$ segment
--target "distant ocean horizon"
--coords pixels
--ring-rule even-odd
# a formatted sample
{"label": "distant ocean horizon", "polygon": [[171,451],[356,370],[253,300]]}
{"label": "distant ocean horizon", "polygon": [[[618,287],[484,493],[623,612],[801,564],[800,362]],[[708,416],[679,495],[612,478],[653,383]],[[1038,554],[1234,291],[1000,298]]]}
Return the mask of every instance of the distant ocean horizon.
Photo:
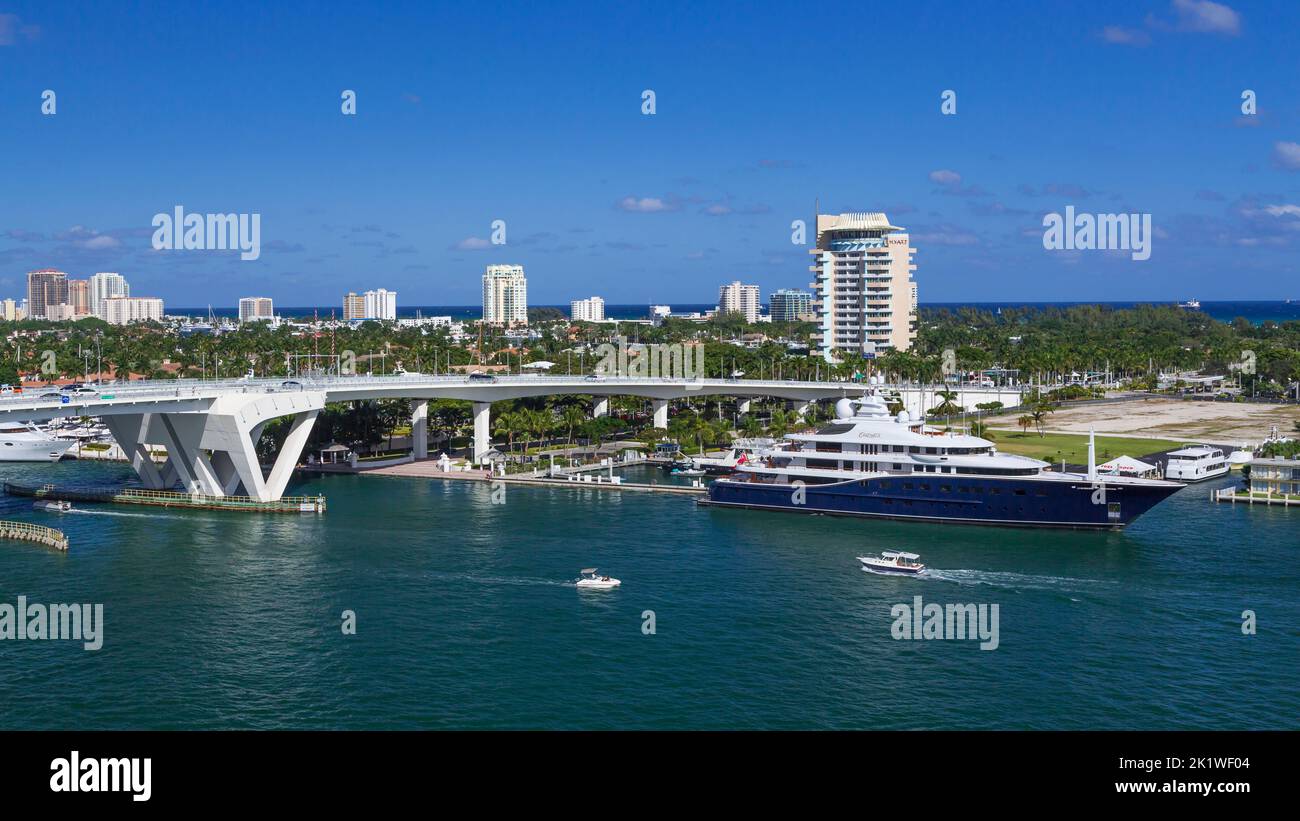
{"label": "distant ocean horizon", "polygon": [[[1218,321],[1230,322],[1241,316],[1253,324],[1300,320],[1300,300],[1285,301],[1245,300],[1241,301],[1203,301],[1199,311]],[[1013,301],[991,302],[923,302],[918,305],[921,309],[952,310],[971,308],[990,310],[1020,308],[1058,308],[1082,305],[1101,305],[1118,309],[1132,308],[1141,305],[1175,304],[1171,302],[1145,301],[1106,302],[1086,301],[1055,302]],[[481,316],[481,307],[477,305],[442,306],[436,305],[398,306],[398,318],[413,318],[419,316],[450,316],[454,320],[478,320]],[[622,320],[646,319],[649,315],[649,304],[606,304],[606,318]],[[341,314],[341,307],[333,306],[294,306],[278,307],[275,312],[282,317],[308,317],[316,314],[323,318]],[[168,308],[166,314],[205,317],[210,312],[217,317],[231,318],[239,316],[237,307]],[[674,313],[704,312],[716,308],[715,303],[671,303]],[[534,308],[554,308],[568,315],[569,305],[530,305]]]}

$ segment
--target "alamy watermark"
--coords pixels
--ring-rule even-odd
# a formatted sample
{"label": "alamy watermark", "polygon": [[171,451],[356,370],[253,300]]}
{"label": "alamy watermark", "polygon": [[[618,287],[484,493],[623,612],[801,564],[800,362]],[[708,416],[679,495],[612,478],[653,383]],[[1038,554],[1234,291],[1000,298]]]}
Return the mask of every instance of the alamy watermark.
{"label": "alamy watermark", "polygon": [[1151,213],[1115,214],[1076,214],[1074,206],[1066,206],[1065,214],[1049,213],[1043,217],[1043,247],[1048,250],[1130,250],[1132,260],[1144,261],[1150,258],[1152,234]]}
{"label": "alamy watermark", "polygon": [[240,259],[246,261],[257,260],[260,256],[260,214],[213,214],[185,213],[183,206],[176,205],[172,214],[158,213],[153,217],[152,226],[156,229],[152,238],[152,247],[156,250],[241,250]]}
{"label": "alamy watermark", "polygon": [[902,603],[891,606],[890,614],[894,621],[891,627],[891,635],[896,640],[980,640],[980,650],[995,650],[999,645],[999,604],[952,604],[942,605],[935,603],[923,604],[922,596],[914,596],[912,605]]}
{"label": "alamy watermark", "polygon": [[94,651],[101,649],[104,637],[103,604],[54,604],[28,603],[26,595],[19,595],[16,606],[8,603],[0,603],[0,640],[50,640],[81,641],[85,650]]}
{"label": "alamy watermark", "polygon": [[604,343],[597,347],[596,354],[599,358],[595,371],[598,376],[607,377],[689,379],[703,378],[705,370],[704,345],[670,344],[628,344],[625,337],[619,336],[616,344]]}

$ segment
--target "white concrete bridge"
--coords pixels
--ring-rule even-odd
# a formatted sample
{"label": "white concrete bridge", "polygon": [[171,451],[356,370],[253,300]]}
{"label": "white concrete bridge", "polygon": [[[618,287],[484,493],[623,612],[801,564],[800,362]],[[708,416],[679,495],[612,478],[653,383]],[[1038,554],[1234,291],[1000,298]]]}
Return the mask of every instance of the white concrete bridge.
{"label": "white concrete bridge", "polygon": [[[796,401],[801,416],[813,401],[861,395],[865,386],[856,383],[749,380],[510,375],[482,381],[461,376],[408,375],[214,381],[184,380],[143,381],[101,387],[92,394],[58,394],[56,389],[27,388],[22,394],[0,396],[0,421],[36,421],[93,415],[103,419],[147,488],[166,489],[180,484],[189,492],[219,496],[241,494],[268,501],[281,497],[301,456],[315,419],[326,403],[396,398],[413,400],[412,439],[416,458],[427,458],[427,400],[452,399],[473,402],[475,461],[490,448],[490,408],[493,401],[581,393],[597,397],[592,415],[606,415],[609,396],[630,395],[652,400],[655,427],[667,427],[669,401],[693,397],[724,396],[739,398],[744,413],[752,398],[767,397]],[[278,417],[292,417],[291,429],[269,474],[264,476],[254,447],[267,422]],[[959,388],[959,403],[971,409],[977,402],[998,401],[1014,406],[1021,396],[1016,389]],[[914,415],[935,404],[934,389],[900,388],[905,404]],[[146,445],[163,445],[169,455],[160,468],[149,457]]]}

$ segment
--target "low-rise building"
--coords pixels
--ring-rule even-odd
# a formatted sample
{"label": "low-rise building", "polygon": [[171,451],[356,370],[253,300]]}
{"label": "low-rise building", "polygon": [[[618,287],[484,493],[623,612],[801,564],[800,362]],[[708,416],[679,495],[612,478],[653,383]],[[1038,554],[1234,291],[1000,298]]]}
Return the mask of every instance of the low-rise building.
{"label": "low-rise building", "polygon": [[1269,493],[1280,495],[1293,495],[1300,496],[1300,456],[1290,458],[1274,457],[1254,458],[1249,462],[1251,491]]}

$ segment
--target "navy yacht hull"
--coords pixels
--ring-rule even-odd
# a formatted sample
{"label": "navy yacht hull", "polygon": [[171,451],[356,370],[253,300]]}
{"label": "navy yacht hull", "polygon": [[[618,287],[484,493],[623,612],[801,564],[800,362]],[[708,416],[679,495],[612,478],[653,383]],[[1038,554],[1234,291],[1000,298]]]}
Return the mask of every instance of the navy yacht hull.
{"label": "navy yacht hull", "polygon": [[733,478],[717,480],[710,485],[708,498],[699,504],[730,507],[952,523],[1029,527],[1099,529],[1121,529],[1182,487],[1172,483],[1122,484],[1106,483],[1104,501],[1086,478],[1015,479],[977,476],[931,475],[923,477],[889,476],[801,486]]}

